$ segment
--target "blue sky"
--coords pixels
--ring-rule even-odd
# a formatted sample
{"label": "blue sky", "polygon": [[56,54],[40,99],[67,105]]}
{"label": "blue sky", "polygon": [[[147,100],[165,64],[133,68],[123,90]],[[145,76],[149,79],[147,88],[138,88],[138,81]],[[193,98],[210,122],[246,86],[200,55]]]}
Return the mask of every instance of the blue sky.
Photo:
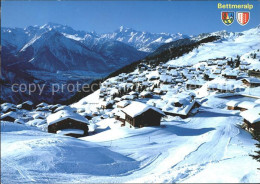
{"label": "blue sky", "polygon": [[[221,20],[221,10],[217,9],[217,3],[224,1],[199,1],[195,2],[183,1],[163,1],[159,2],[153,1],[111,1],[107,2],[101,1],[19,1],[12,2],[6,1],[2,3],[2,17],[1,26],[6,27],[26,27],[32,25],[42,25],[48,22],[51,22],[63,24],[70,26],[77,30],[94,31],[94,30],[99,33],[111,32],[115,30],[121,25],[133,28],[137,30],[154,32],[158,33],[163,32],[175,33],[179,32],[185,34],[198,34],[204,32],[211,32],[220,30],[235,31],[242,31],[256,26],[260,24],[260,2],[254,1],[246,1],[255,6],[250,12],[250,21],[246,26],[242,26],[235,22],[229,26],[225,26]],[[245,1],[226,1],[235,4],[245,4]]]}

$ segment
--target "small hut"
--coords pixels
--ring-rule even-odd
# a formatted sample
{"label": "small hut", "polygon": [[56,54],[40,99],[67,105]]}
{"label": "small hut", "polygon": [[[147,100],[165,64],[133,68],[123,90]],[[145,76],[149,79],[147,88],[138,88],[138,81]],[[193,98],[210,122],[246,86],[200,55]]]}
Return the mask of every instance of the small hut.
{"label": "small hut", "polygon": [[239,110],[238,105],[240,102],[239,101],[231,100],[232,101],[228,101],[226,104],[228,110]]}
{"label": "small hut", "polygon": [[1,121],[5,121],[14,122],[17,118],[17,113],[15,112],[11,112],[13,111],[6,113],[2,115],[1,116]]}
{"label": "small hut", "polygon": [[126,107],[121,111],[125,113],[125,125],[131,127],[141,127],[139,128],[146,126],[160,126],[161,118],[166,115],[162,112],[162,111],[155,107],[139,102],[132,102],[131,104]]}
{"label": "small hut", "polygon": [[54,114],[49,115],[47,118],[48,128],[48,132],[51,133],[58,133],[74,137],[88,136],[88,120],[84,117],[78,114],[68,110],[62,110],[60,111],[59,111]]}
{"label": "small hut", "polygon": [[251,77],[252,78],[245,78],[240,81],[244,82],[242,83],[249,87],[252,88],[260,86],[260,79]]}
{"label": "small hut", "polygon": [[252,133],[252,132],[256,131],[260,131],[260,107],[257,107],[255,108],[241,112],[240,114],[244,119],[244,123],[242,127],[243,127],[247,130]]}

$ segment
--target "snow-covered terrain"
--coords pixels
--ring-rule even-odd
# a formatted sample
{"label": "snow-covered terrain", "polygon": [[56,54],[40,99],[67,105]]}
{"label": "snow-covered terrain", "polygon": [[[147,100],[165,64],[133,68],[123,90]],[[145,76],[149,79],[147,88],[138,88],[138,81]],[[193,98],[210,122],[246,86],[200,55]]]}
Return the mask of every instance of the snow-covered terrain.
{"label": "snow-covered terrain", "polygon": [[83,183],[88,182],[139,182],[155,182],[157,183],[164,182],[259,182],[259,174],[256,168],[260,165],[249,156],[255,149],[254,142],[250,134],[246,132],[237,125],[243,119],[236,113],[230,113],[230,111],[216,109],[209,107],[205,107],[194,117],[184,120],[176,118],[170,119],[166,119],[162,122],[161,127],[147,127],[140,129],[132,129],[112,126],[114,119],[109,119],[101,121],[97,124],[99,133],[92,136],[85,137],[80,140],[63,136],[50,134],[22,125],[5,122],[1,122],[1,181],[4,183],[44,182],[52,183],[59,182],[79,182]]}
{"label": "snow-covered terrain", "polygon": [[178,59],[167,62],[170,64],[179,65],[195,64],[199,62],[200,61],[204,61],[208,59],[227,57],[235,57],[238,55],[242,55],[251,51],[259,49],[260,44],[258,40],[260,36],[260,26],[243,32],[239,34],[232,34],[227,36],[225,33],[223,36],[222,32],[213,33],[210,35],[219,35],[225,38],[223,39],[218,42],[210,43],[206,43],[205,45],[201,46],[198,48]]}
{"label": "snow-covered terrain", "polygon": [[[255,75],[249,76],[251,70],[259,75],[260,52],[259,37],[259,27],[241,33],[240,34],[202,45],[191,52],[183,56],[165,63],[160,63],[156,66],[145,63],[130,73],[122,73],[103,82],[100,89],[69,106],[40,104],[35,107],[29,102],[16,105],[7,103],[0,105],[4,113],[1,117],[1,183],[7,183],[131,183],[239,183],[259,183],[260,179],[259,163],[250,156],[256,150],[255,141],[250,133],[251,129],[244,127],[244,113],[260,106],[260,81]],[[46,120],[65,110],[75,113],[81,118],[88,118],[89,136],[74,138],[57,134],[47,133],[48,125]],[[128,121],[123,112],[132,108],[142,102],[141,108],[135,108],[133,116],[148,109],[153,109],[161,114],[168,114],[161,119],[160,126],[154,126],[138,128],[130,128],[125,125]],[[229,109],[226,104],[231,103],[241,105],[240,109]],[[254,82],[256,86],[246,85],[245,80]],[[252,114],[258,117],[260,112],[255,112]],[[125,123],[120,122],[120,118],[125,118]],[[61,119],[63,117],[57,116],[55,122]],[[128,104],[132,106],[119,107]]]}

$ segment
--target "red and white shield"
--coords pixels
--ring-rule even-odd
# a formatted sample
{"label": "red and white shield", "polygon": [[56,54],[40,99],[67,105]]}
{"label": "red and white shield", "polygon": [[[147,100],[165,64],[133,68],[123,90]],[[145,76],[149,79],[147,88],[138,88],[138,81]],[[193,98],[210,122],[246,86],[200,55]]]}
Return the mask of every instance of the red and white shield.
{"label": "red and white shield", "polygon": [[237,17],[236,15],[237,21],[238,23],[243,26],[246,25],[249,21],[250,17],[250,13],[248,12],[237,12]]}

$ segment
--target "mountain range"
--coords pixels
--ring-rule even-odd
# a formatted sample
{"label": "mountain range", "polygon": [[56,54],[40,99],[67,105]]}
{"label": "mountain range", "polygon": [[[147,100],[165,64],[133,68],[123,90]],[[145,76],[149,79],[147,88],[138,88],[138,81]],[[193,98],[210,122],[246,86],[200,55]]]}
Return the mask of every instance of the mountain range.
{"label": "mountain range", "polygon": [[[2,61],[2,69],[1,84],[3,84],[2,91],[2,101],[10,101],[16,103],[18,99],[25,100],[22,93],[9,95],[11,92],[9,88],[12,83],[16,82],[20,83],[23,82],[28,83],[34,81],[47,84],[54,83],[74,82],[78,81],[83,82],[90,82],[96,78],[101,78],[115,71],[136,61],[144,59],[146,56],[158,54],[161,52],[170,48],[193,43],[209,36],[220,36],[224,39],[240,36],[243,33],[232,33],[223,31],[212,33],[204,33],[195,37],[180,34],[158,33],[152,33],[139,31],[121,26],[120,28],[111,33],[99,34],[95,32],[78,31],[68,26],[54,23],[49,23],[42,26],[31,26],[24,28],[11,28],[1,27],[1,39],[2,49],[1,53]],[[58,98],[46,99],[51,104],[53,99],[59,100]],[[67,98],[68,94],[63,94],[60,98]],[[41,99],[38,96],[34,99]],[[45,92],[47,97],[49,92]]]}

